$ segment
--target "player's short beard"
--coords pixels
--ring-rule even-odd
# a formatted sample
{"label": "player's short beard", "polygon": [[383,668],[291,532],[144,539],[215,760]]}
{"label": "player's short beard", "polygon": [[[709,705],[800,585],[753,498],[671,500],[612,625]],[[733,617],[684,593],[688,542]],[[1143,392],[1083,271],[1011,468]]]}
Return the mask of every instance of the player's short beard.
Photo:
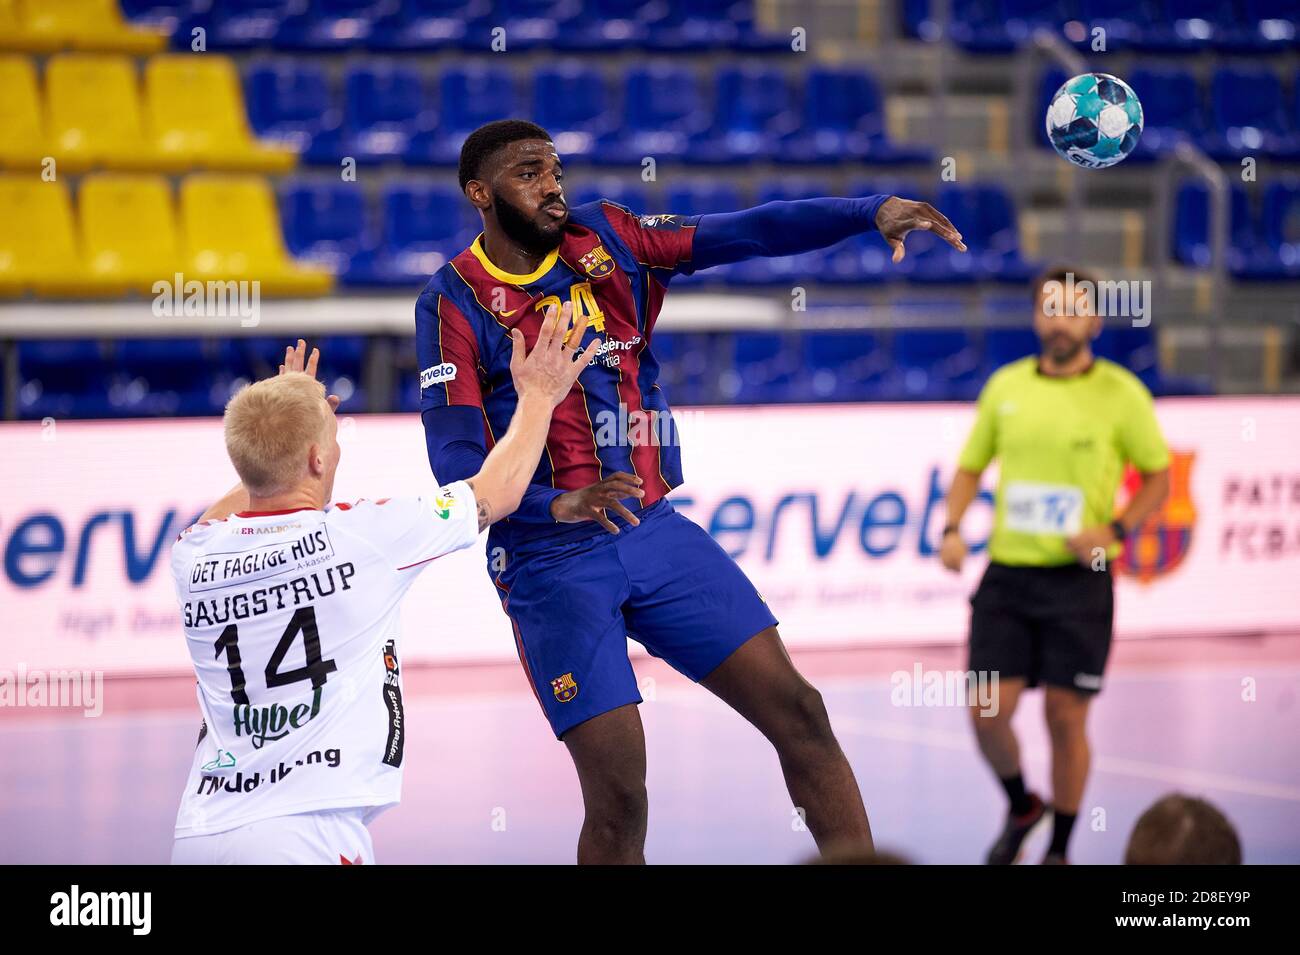
{"label": "player's short beard", "polygon": [[1062,345],[1050,344],[1044,349],[1053,362],[1058,365],[1065,365],[1075,359],[1087,344],[1087,339],[1069,339],[1064,336],[1056,336],[1056,342],[1064,338],[1066,343]]}
{"label": "player's short beard", "polygon": [[562,238],[562,229],[552,235],[545,232],[521,210],[501,196],[495,196],[493,202],[498,224],[506,236],[527,252],[534,254],[545,254],[558,247]]}

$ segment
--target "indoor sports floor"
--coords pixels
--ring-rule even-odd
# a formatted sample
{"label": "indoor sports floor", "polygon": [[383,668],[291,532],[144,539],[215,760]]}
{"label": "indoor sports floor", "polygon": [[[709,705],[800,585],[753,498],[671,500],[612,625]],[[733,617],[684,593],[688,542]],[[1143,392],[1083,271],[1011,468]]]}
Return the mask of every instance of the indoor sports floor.
{"label": "indoor sports floor", "polygon": [[[1240,831],[1247,863],[1300,863],[1300,635],[1263,637],[1207,637],[1117,642],[1107,684],[1092,713],[1093,774],[1072,843],[1072,862],[1118,863],[1133,822],[1146,806],[1171,789],[1202,795],[1222,808]],[[563,863],[572,861],[581,817],[580,791],[564,747],[552,738],[516,666],[410,668],[405,675],[409,729],[403,802],[372,825],[377,860],[387,863]],[[158,863],[169,859],[173,818],[199,724],[191,679],[112,680],[105,684],[105,713],[94,720],[69,711],[0,709],[0,863]],[[965,668],[959,647],[800,652],[795,661],[823,692],[834,725],[862,786],[878,844],[920,863],[977,863],[999,827],[1004,798],[977,755],[963,709],[892,706],[890,674],[898,670]],[[639,659],[649,763],[650,819],[646,858],[653,863],[793,863],[809,858],[815,847],[791,811],[775,758],[764,740],[719,702],[654,660]],[[1040,694],[1028,694],[1016,718],[1030,788],[1041,789],[1049,780]],[[1025,859],[1037,862],[1048,832],[1045,826],[1029,844]]]}

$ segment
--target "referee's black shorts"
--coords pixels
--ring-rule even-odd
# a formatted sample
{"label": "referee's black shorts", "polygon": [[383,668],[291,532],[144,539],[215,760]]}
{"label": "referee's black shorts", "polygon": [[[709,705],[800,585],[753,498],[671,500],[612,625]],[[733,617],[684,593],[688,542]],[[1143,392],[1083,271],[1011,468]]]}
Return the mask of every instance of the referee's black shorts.
{"label": "referee's black shorts", "polygon": [[1113,619],[1113,585],[1110,570],[1096,571],[1078,564],[1050,567],[1025,567],[990,563],[972,599],[969,666],[972,671],[998,672],[1000,679],[1024,678],[1030,687],[1042,684],[1069,688],[1084,694],[1099,693],[1111,643]]}

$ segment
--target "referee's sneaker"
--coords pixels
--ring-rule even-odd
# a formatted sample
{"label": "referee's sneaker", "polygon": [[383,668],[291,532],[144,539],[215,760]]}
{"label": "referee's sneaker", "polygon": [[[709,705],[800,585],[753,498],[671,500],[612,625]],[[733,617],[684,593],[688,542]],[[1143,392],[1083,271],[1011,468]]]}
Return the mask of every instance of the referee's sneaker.
{"label": "referee's sneaker", "polygon": [[[1168,452],[1155,417],[1151,394],[1130,371],[1092,354],[1091,345],[1103,326],[1095,306],[1095,278],[1055,269],[1036,282],[1034,327],[1041,351],[996,370],[980,394],[976,419],[947,497],[941,559],[947,569],[958,572],[968,551],[958,529],[986,466],[997,457],[1000,471],[988,567],[973,597],[969,641],[971,670],[998,674],[996,710],[971,709],[978,746],[1005,789],[1010,805],[1005,827],[986,857],[989,864],[1013,864],[1028,833],[1051,812],[1055,829],[1043,863],[1065,863],[1069,839],[1087,779],[1090,757],[1085,725],[1089,704],[1101,688],[1112,635],[1113,593],[1110,566],[1124,537],[1158,508],[1169,491]],[[1050,806],[1025,786],[1011,720],[1023,689],[1045,686],[1045,712],[1052,748],[1052,797]],[[1116,518],[1114,501],[1126,462],[1142,473],[1142,486]]]}

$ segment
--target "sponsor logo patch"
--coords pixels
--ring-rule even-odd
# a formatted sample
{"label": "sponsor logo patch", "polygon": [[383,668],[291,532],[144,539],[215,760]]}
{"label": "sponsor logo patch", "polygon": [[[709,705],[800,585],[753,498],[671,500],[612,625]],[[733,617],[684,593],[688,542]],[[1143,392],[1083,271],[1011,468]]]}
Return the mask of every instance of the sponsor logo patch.
{"label": "sponsor logo patch", "polygon": [[420,386],[422,390],[437,384],[449,382],[455,380],[457,373],[457,366],[453,363],[448,362],[421,370],[420,376]]}

